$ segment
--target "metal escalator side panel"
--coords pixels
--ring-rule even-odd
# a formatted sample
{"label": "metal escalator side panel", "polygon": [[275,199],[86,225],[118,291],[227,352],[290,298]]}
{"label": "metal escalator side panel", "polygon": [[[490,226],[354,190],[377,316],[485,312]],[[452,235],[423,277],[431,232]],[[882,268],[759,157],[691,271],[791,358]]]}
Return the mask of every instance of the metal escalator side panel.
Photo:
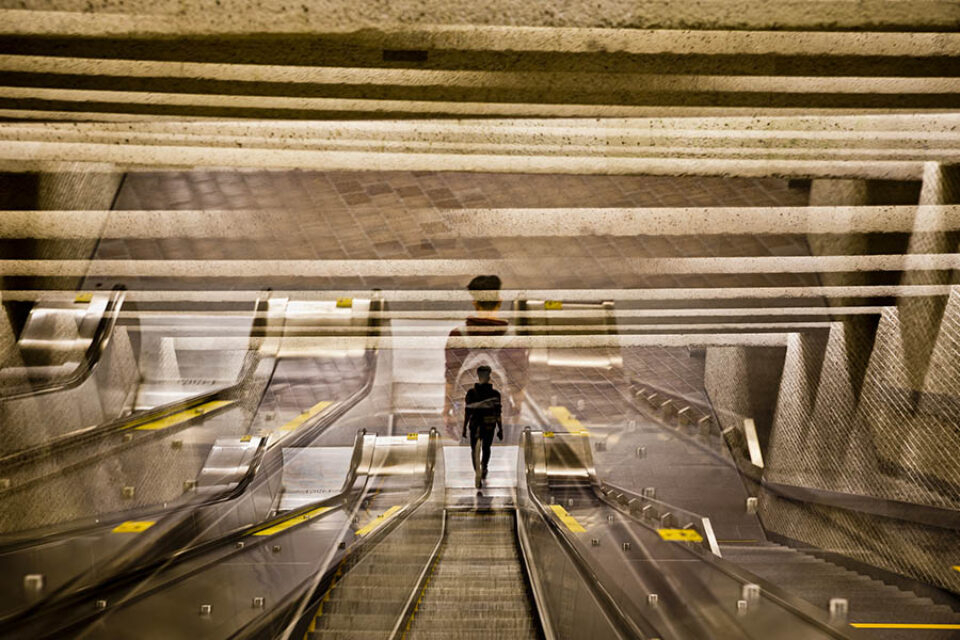
{"label": "metal escalator side panel", "polygon": [[[550,483],[546,442],[551,438],[527,428],[523,434],[521,444],[522,455],[519,460],[517,525],[522,544],[526,546],[525,559],[531,572],[530,581],[545,635],[549,632],[557,639],[590,637],[601,638],[638,638],[657,637],[652,627],[642,630],[632,621],[628,619],[604,590],[573,546],[558,528],[555,517],[545,504],[549,499]],[[582,480],[586,474],[577,473],[574,477]]]}
{"label": "metal escalator side panel", "polygon": [[[300,585],[272,610],[235,632],[231,637],[239,639],[261,638],[270,629],[269,637],[301,638],[314,629],[317,615],[329,601],[337,586],[357,579],[361,568],[374,564],[378,552],[391,557],[406,557],[390,551],[406,537],[417,534],[416,525],[435,520],[439,531],[442,492],[433,491],[438,468],[434,459],[438,452],[439,434],[435,431],[420,433],[415,440],[405,437],[366,435],[374,444],[365,443],[358,467],[367,467],[367,474],[355,474],[354,489],[362,484],[362,490],[345,505],[352,527],[347,531],[343,550],[332,549],[330,558],[307,583]],[[378,498],[387,500],[372,508],[373,513],[385,508],[381,522],[359,520],[362,508]],[[383,632],[387,633],[400,614],[410,589],[406,589],[396,603],[396,608]],[[380,481],[385,479],[391,481],[390,490],[384,492]],[[422,562],[411,577],[411,586],[422,569]],[[406,490],[400,490],[399,481],[407,480]],[[433,547],[437,541],[435,533],[428,546]],[[423,473],[427,478],[418,478],[416,473]],[[362,533],[358,535],[354,528],[358,525]],[[396,507],[386,508],[389,501]]]}
{"label": "metal escalator side panel", "polygon": [[[6,390],[0,385],[0,400],[8,402],[33,396],[38,396],[77,387],[92,373],[108,345],[110,338],[119,318],[126,294],[123,288],[117,287],[109,296],[101,294],[92,299],[75,329],[77,337],[75,341],[87,345],[77,365],[62,377],[45,382],[33,383],[28,381],[25,385]],[[43,341],[47,341],[46,335],[37,335]],[[25,332],[30,332],[29,320]],[[24,339],[31,340],[29,333]],[[37,329],[42,334],[44,330]]]}

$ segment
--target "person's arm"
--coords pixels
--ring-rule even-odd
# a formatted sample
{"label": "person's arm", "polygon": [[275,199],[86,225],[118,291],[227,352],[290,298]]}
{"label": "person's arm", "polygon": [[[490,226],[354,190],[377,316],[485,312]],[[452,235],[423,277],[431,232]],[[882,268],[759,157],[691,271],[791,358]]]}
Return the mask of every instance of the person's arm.
{"label": "person's arm", "polygon": [[502,397],[498,392],[497,399],[497,403],[496,407],[497,411],[497,415],[496,424],[498,429],[497,434],[498,439],[502,441],[503,439],[502,409]]}
{"label": "person's arm", "polygon": [[468,390],[465,398],[464,407],[464,420],[462,429],[462,433],[461,437],[465,439],[466,435],[467,429],[472,411],[471,404],[472,404],[471,391],[472,390]]}

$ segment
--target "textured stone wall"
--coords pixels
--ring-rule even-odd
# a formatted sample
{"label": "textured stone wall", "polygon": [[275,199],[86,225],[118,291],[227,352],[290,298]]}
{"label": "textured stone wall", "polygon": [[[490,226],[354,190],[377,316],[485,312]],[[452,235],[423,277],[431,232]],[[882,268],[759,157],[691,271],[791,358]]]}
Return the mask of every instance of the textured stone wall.
{"label": "textured stone wall", "polygon": [[739,445],[733,454],[737,456],[747,456],[743,434],[743,420],[751,417],[755,423],[762,452],[767,451],[777,399],[777,391],[784,364],[785,349],[781,347],[711,347],[706,350],[705,369],[705,388],[715,411],[722,430],[727,431],[727,441]]}
{"label": "textured stone wall", "polygon": [[[960,287],[954,287],[944,308],[943,321],[935,335],[926,375],[919,391],[912,384],[901,315],[896,307],[884,308],[874,342],[858,345],[841,323],[833,323],[823,350],[821,371],[814,374],[819,348],[810,337],[794,336],[787,349],[768,464],[763,477],[766,481],[955,510],[960,506],[960,344]],[[958,592],[959,583],[951,569],[960,540],[957,532],[833,508],[791,502],[767,495],[760,504],[764,526],[777,533]],[[872,346],[859,399],[854,392],[846,354],[850,351],[867,350]]]}

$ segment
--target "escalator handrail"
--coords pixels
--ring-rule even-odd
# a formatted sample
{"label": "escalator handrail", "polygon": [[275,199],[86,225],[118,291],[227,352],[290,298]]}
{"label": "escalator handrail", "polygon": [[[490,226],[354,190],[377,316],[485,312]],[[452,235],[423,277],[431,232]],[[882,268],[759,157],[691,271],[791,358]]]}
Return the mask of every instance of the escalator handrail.
{"label": "escalator handrail", "polygon": [[[320,576],[311,576],[289,591],[268,613],[252,620],[229,636],[229,640],[253,640],[265,637],[267,630],[285,618],[292,618],[284,624],[282,632],[273,636],[285,638],[299,637],[303,628],[309,621],[310,615],[297,616],[295,611],[290,610],[298,604],[307,603],[302,610],[312,610],[339,569],[341,562],[328,565]],[[437,453],[439,449],[439,433],[434,429],[430,430],[423,490],[416,498],[404,505],[396,515],[344,552],[344,558],[351,553],[363,553],[373,548],[418,510],[430,496],[434,488],[434,479]]]}
{"label": "escalator handrail", "polygon": [[[10,454],[0,459],[0,467],[10,464],[21,464],[27,461],[61,452],[70,447],[79,446],[90,440],[107,436],[128,429],[130,425],[154,420],[212,400],[237,397],[254,373],[257,367],[251,365],[240,376],[239,380],[232,385],[180,400],[129,416],[67,434],[56,440]],[[302,425],[292,438],[286,438],[269,443],[265,450],[269,451],[278,446],[295,447],[316,438],[318,430],[323,430],[366,396],[373,384],[376,352],[369,349],[365,354],[368,366],[363,385],[347,398],[318,413]],[[205,505],[229,500],[243,493],[255,478],[276,469],[261,470],[264,455],[259,455],[234,488],[226,493],[205,497],[201,504]],[[99,528],[113,521],[120,522],[131,518],[131,513],[157,513],[155,509],[147,507],[137,512],[124,511],[114,519],[100,517],[91,527]],[[21,546],[32,544],[31,531],[26,534],[7,538],[11,542],[0,544],[0,550],[12,550]],[[167,514],[199,506],[196,501],[188,501],[166,508],[163,513]],[[60,532],[55,535],[70,535],[79,533],[90,527],[74,526]]]}
{"label": "escalator handrail", "polygon": [[100,320],[93,338],[77,367],[68,375],[62,379],[36,385],[25,384],[19,389],[8,392],[0,387],[0,401],[9,402],[32,397],[37,397],[78,387],[94,372],[101,357],[105,351],[117,323],[126,294],[125,288],[121,285],[116,285]]}
{"label": "escalator handrail", "polygon": [[605,488],[643,502],[654,503],[677,512],[684,512],[695,521],[699,521],[704,543],[711,554],[721,558],[719,544],[708,517],[701,515],[679,506],[671,504],[655,498],[647,497],[618,485],[602,480],[599,485],[601,499],[640,524],[649,527],[645,522],[629,509],[625,509],[619,502],[609,500]]}
{"label": "escalator handrail", "polygon": [[405,630],[405,624],[413,613],[420,595],[423,591],[432,567],[437,559],[446,536],[448,510],[444,508],[441,526],[441,530],[436,543],[415,584],[402,611],[398,617],[387,640],[401,640]]}
{"label": "escalator handrail", "polygon": [[[810,605],[734,563],[724,560],[721,555],[701,545],[682,544],[681,546],[685,551],[694,555],[742,585],[757,584],[761,586],[761,593],[776,604],[833,637],[840,639],[849,638],[836,628],[825,623],[813,612]],[[616,500],[609,500],[604,495],[604,501],[619,512],[638,524],[648,529],[655,530],[652,526]],[[647,499],[621,487],[604,482],[605,486],[641,500]],[[714,537],[710,545],[717,545]],[[712,529],[708,534],[712,535]]]}
{"label": "escalator handrail", "polygon": [[[278,466],[282,466],[282,461],[266,469],[261,469],[266,452],[277,442],[265,447],[261,444],[256,456],[244,475],[236,485],[227,491],[183,501],[164,508],[159,517],[171,517],[195,509],[229,501],[240,496],[257,479],[276,472]],[[365,385],[346,400],[333,406],[330,411],[321,412],[307,424],[311,425],[303,431],[310,433],[298,437],[298,443],[306,435],[316,437],[316,429],[326,429],[343,414],[362,400],[372,387],[373,374],[369,374]],[[358,459],[354,454],[343,487],[354,481],[358,472]],[[132,518],[131,512],[123,512],[113,520],[106,521],[102,519],[94,526],[99,529],[106,524],[118,523]],[[86,528],[73,528],[59,533],[58,536],[79,534]],[[154,562],[150,562],[150,566],[176,556],[184,550],[164,556]],[[55,597],[76,580],[72,580],[56,592],[49,594],[51,598]],[[293,512],[308,511],[321,505],[317,503],[311,506],[299,508]],[[147,508],[142,511],[157,517],[158,510]],[[130,544],[142,544],[144,538],[133,539]],[[125,567],[113,575],[126,575]],[[98,589],[105,580],[101,580],[93,587]],[[26,540],[26,544],[37,544],[36,540]],[[102,572],[102,565],[98,565],[97,571]],[[125,549],[121,549],[116,555],[123,554]],[[197,546],[206,548],[207,542]],[[109,571],[106,580],[112,579]],[[43,539],[42,544],[50,541]],[[19,546],[25,546],[22,541]],[[132,571],[136,571],[135,565]]]}
{"label": "escalator handrail", "polygon": [[[547,508],[536,494],[530,476],[536,471],[524,464],[527,470],[526,476],[527,497],[536,508],[535,512],[553,535],[562,550],[576,568],[591,594],[599,605],[611,626],[624,638],[648,638],[657,637],[658,633],[644,633],[632,618],[626,614],[609,592],[603,586],[599,576],[591,567],[589,562],[569,539],[559,526],[554,518],[549,515]],[[520,451],[525,460],[527,448],[533,446],[531,431],[528,426],[523,433]]]}
{"label": "escalator handrail", "polygon": [[[290,527],[290,531],[308,524],[314,524],[320,519],[328,517],[347,504],[349,495],[353,492],[353,485],[360,472],[359,465],[365,458],[356,451],[362,448],[366,431],[362,429],[356,436],[351,464],[339,494],[302,506],[266,521],[247,526],[220,537],[157,559],[147,565],[140,565],[129,571],[111,576],[90,588],[97,590],[111,589],[151,576],[159,570],[164,570],[224,547],[232,546],[256,532],[323,507],[331,507],[328,511]],[[64,594],[61,601],[56,597],[67,585],[24,612],[18,613],[15,619],[0,619],[2,625],[34,615],[50,615],[51,607],[68,606],[76,601],[88,601],[90,594],[75,592]],[[125,606],[178,583],[208,568],[208,563],[177,576],[171,581],[151,588],[124,602]],[[269,536],[260,540],[255,540],[216,560],[220,562],[269,542]],[[98,611],[71,623],[74,628],[98,616]],[[366,458],[368,468],[370,458]]]}
{"label": "escalator handrail", "polygon": [[[199,507],[206,507],[231,500],[243,494],[254,481],[274,472],[282,462],[271,465],[271,469],[262,469],[266,451],[279,444],[291,445],[284,439],[265,447],[261,444],[250,466],[237,484],[227,491],[182,501],[164,508],[161,512],[149,507],[137,512],[124,511],[112,519],[100,518],[98,523],[87,526],[64,529],[55,533],[56,537],[79,535],[91,528],[98,529],[133,518],[139,518],[138,514],[149,514],[165,518],[191,511]],[[368,370],[363,386],[346,399],[319,413],[301,427],[294,442],[294,446],[307,438],[315,438],[318,429],[324,430],[364,398],[372,387],[374,377],[372,365]],[[48,535],[39,541],[34,537],[20,537],[2,549],[10,550],[32,545],[49,543],[52,537]],[[74,594],[64,592],[82,576],[77,576],[40,601],[51,602],[57,598],[65,598]],[[101,588],[105,581],[124,576],[129,572],[136,572],[137,568],[135,564],[128,570],[126,565],[118,572],[109,573],[106,579],[99,581],[90,588]],[[221,391],[208,394],[239,392],[247,378],[245,374],[238,383]],[[16,617],[23,617],[35,609],[35,604],[26,609],[15,613]],[[352,481],[356,476],[357,471],[352,462],[347,477]],[[152,566],[177,555],[175,552],[148,564]],[[368,351],[364,356],[376,358],[376,353]],[[142,538],[136,538],[130,544],[142,544]],[[122,548],[113,558],[125,553]],[[206,542],[197,546],[206,548]],[[191,403],[188,399],[179,403]],[[89,589],[82,589],[84,594]]]}
{"label": "escalator handrail", "polygon": [[557,636],[547,610],[546,598],[537,565],[534,559],[526,525],[519,513],[519,509],[514,509],[515,514],[518,540],[532,593],[535,607],[542,632],[545,640],[556,640]]}

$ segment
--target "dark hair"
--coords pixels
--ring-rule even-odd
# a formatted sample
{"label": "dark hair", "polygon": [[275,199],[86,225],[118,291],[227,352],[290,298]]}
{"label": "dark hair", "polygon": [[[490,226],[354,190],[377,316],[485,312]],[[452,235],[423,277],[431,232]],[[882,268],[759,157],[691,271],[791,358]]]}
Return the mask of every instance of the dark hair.
{"label": "dark hair", "polygon": [[473,278],[468,285],[467,288],[473,295],[475,302],[480,309],[488,311],[495,310],[500,303],[499,295],[491,293],[501,290],[501,281],[499,277],[495,275],[481,275]]}
{"label": "dark hair", "polygon": [[477,373],[478,377],[490,376],[492,369],[487,365],[480,365],[477,369]]}

